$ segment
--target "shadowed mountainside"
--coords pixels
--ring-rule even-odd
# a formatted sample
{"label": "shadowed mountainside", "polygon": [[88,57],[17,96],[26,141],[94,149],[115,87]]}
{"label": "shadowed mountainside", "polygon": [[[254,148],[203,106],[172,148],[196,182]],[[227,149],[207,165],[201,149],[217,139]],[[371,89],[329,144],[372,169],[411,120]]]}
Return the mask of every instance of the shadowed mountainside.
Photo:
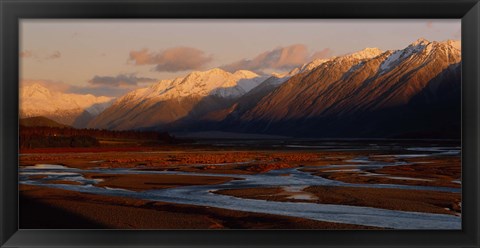
{"label": "shadowed mountainside", "polygon": [[[324,60],[317,60],[294,70],[287,75],[263,78],[261,83],[257,74],[243,72],[240,76],[216,69],[168,82],[162,82],[145,90],[149,95],[142,92],[132,92],[123,97],[90,122],[88,126],[115,129],[149,129],[178,132],[211,131],[211,130],[244,133],[252,133],[304,137],[373,137],[409,137],[458,138],[460,133],[461,52],[458,41],[431,42],[420,38],[404,49],[384,52],[374,48],[368,48],[355,53]],[[213,85],[208,86],[210,81],[220,85],[227,85],[236,91],[230,92],[226,87],[220,95]],[[239,81],[249,79],[251,89],[240,92]],[[186,83],[191,93],[185,92]],[[161,87],[161,91],[151,90]],[[208,95],[204,89],[210,89]]]}

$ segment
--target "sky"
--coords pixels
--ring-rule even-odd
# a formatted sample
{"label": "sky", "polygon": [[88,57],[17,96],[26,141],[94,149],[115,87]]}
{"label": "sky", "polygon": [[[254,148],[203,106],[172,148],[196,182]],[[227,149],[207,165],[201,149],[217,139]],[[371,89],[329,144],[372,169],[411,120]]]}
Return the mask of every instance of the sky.
{"label": "sky", "polygon": [[239,69],[251,70],[261,74],[268,74],[274,72],[284,72],[317,58],[326,58],[350,53],[369,47],[376,47],[383,50],[391,50],[402,49],[419,38],[424,38],[431,41],[441,41],[451,39],[460,40],[461,19],[407,20],[343,20],[327,19],[305,20],[176,20],[172,19],[144,20],[95,20],[25,19],[20,21],[20,76],[21,84],[26,85],[37,82],[55,90],[72,93],[112,96],[118,96],[137,88],[144,87],[163,79],[171,79],[184,76],[190,72],[218,67],[233,72]]}

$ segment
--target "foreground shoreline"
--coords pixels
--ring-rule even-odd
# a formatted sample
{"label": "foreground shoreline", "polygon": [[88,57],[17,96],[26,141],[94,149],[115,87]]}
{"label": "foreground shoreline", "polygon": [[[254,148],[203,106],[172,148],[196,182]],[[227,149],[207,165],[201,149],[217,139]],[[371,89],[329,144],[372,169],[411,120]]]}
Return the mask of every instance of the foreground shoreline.
{"label": "foreground shoreline", "polygon": [[[228,210],[217,208],[208,208],[189,205],[165,203],[118,197],[108,197],[84,193],[34,186],[28,186],[22,185],[20,196],[20,227],[27,229],[130,229],[356,229],[378,229],[373,227],[327,222],[316,221],[299,218]],[[57,220],[51,219],[49,215],[56,215]]]}

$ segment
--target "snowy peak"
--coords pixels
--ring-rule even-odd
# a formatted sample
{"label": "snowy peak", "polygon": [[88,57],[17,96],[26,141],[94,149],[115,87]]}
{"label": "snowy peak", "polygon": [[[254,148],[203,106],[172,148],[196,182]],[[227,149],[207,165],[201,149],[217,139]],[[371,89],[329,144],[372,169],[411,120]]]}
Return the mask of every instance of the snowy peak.
{"label": "snowy peak", "polygon": [[410,44],[410,46],[420,46],[418,45],[424,46],[430,43],[431,42],[426,39],[422,37],[422,38],[417,39],[417,40]]}
{"label": "snowy peak", "polygon": [[431,42],[423,38],[420,38],[409,45],[407,48],[403,49],[404,52],[409,54],[416,53],[420,52],[421,51],[428,46],[432,44]]}
{"label": "snowy peak", "polygon": [[445,44],[458,50],[461,50],[461,41],[459,40],[447,40],[443,42]]}
{"label": "snowy peak", "polygon": [[90,94],[85,95],[77,94],[69,94],[49,89],[41,84],[36,83],[31,85],[20,87],[20,117],[28,117],[43,116],[51,118],[64,124],[71,125],[76,117],[86,111],[91,115],[96,115],[108,107],[112,100],[112,98],[103,96],[97,97]]}
{"label": "snowy peak", "polygon": [[365,49],[355,52],[351,53],[341,56],[337,56],[326,59],[316,59],[310,62],[303,65],[299,68],[297,68],[295,72],[295,69],[290,72],[291,76],[294,74],[291,72],[299,73],[307,71],[310,71],[327,62],[337,60],[342,60],[340,61],[356,59],[359,60],[363,60],[373,58],[378,56],[384,52],[378,48],[365,48]]}
{"label": "snowy peak", "polygon": [[357,59],[361,60],[366,59],[370,59],[376,57],[384,52],[378,48],[365,48],[365,49],[343,56],[344,59]]}
{"label": "snowy peak", "polygon": [[181,97],[191,95],[207,95],[209,91],[217,87],[219,87],[223,84],[228,83],[226,79],[231,78],[231,73],[225,71],[218,68],[214,68],[206,71],[195,71],[190,73],[180,82],[174,86],[171,92],[167,92],[167,95],[174,97]]}
{"label": "snowy peak", "polygon": [[441,50],[445,52],[452,52],[459,56],[460,56],[461,50],[461,42],[458,40],[445,40],[447,41],[437,42],[435,41],[430,44],[433,45],[437,47]]}
{"label": "snowy peak", "polygon": [[[112,98],[103,96],[97,97],[90,94],[83,95],[79,94],[72,94],[64,93],[57,91],[51,90],[37,83],[31,85],[22,87],[20,89],[21,103],[24,108],[30,108],[37,109],[47,107],[47,106],[65,110],[70,109],[82,108],[86,108],[91,106],[97,103],[104,103],[112,100]],[[34,103],[36,104],[29,104]]]}
{"label": "snowy peak", "polygon": [[51,94],[50,90],[43,86],[37,83],[34,83],[33,85],[27,86],[21,88],[21,95],[24,97],[49,97],[52,95]]}
{"label": "snowy peak", "polygon": [[194,71],[188,74],[185,78],[187,80],[192,80],[204,78],[209,77],[225,77],[232,74],[219,68],[212,68],[212,69],[205,71]]}
{"label": "snowy peak", "polygon": [[146,101],[153,103],[165,100],[176,99],[187,97],[202,97],[210,95],[226,98],[233,98],[241,96],[257,86],[268,77],[260,76],[252,71],[245,70],[241,70],[231,73],[218,68],[214,68],[206,71],[194,71],[183,77],[176,78],[172,80],[162,80],[146,88],[137,89],[119,98],[114,105],[126,108],[130,105],[141,102]]}
{"label": "snowy peak", "polygon": [[261,83],[260,77],[253,72],[244,70],[238,71],[233,74],[218,68],[214,68],[207,71],[199,71],[193,72],[186,76],[184,80],[173,86],[171,90],[165,93],[165,98],[173,98],[191,96],[200,96],[215,95],[220,97],[229,98],[238,97],[244,94],[256,86]]}
{"label": "snowy peak", "polygon": [[299,72],[310,71],[324,63],[330,60],[328,59],[316,59],[312,61],[303,65],[300,69]]}
{"label": "snowy peak", "polygon": [[441,53],[445,55],[450,59],[450,57],[454,61],[460,60],[460,42],[453,40],[449,40],[441,42],[433,41],[431,42],[423,38],[420,38],[405,48],[405,49],[393,51],[388,51],[387,57],[382,63],[380,67],[380,73],[384,73],[392,68],[397,65],[408,59],[417,58],[417,59],[425,62],[429,61],[429,56],[437,55]]}

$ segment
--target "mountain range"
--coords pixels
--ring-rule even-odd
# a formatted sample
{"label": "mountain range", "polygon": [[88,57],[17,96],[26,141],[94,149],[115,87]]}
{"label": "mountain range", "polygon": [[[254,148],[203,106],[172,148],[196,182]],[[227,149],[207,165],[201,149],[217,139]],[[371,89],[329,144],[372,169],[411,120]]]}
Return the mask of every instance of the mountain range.
{"label": "mountain range", "polygon": [[34,83],[30,85],[20,87],[19,107],[20,111],[20,118],[38,117],[42,116],[62,124],[81,128],[85,126],[92,118],[100,113],[112,103],[113,98],[103,96],[99,97],[89,94],[74,94],[64,93],[59,91],[51,90],[44,86],[38,83]]}
{"label": "mountain range", "polygon": [[[51,107],[47,114],[39,110],[34,111],[28,97],[31,89],[23,90],[21,98],[28,99],[20,106],[25,116],[42,115],[67,125],[117,130],[147,129],[178,132],[216,131],[267,134],[302,137],[347,138],[403,137],[408,138],[460,138],[461,104],[461,53],[460,42],[450,40],[442,42],[419,39],[403,49],[384,51],[377,48],[369,48],[350,54],[324,59],[317,59],[283,74],[259,75],[251,71],[242,70],[231,73],[218,68],[193,72],[183,77],[170,80],[163,80],[148,87],[129,92],[113,101],[108,98],[89,98],[89,106],[70,103],[63,105],[88,112],[88,117],[72,122],[72,118],[52,118]],[[46,98],[36,97],[34,102],[39,106],[45,105]],[[53,105],[61,114],[63,109]],[[67,96],[73,99],[77,96]],[[99,108],[91,110],[94,106]]]}

